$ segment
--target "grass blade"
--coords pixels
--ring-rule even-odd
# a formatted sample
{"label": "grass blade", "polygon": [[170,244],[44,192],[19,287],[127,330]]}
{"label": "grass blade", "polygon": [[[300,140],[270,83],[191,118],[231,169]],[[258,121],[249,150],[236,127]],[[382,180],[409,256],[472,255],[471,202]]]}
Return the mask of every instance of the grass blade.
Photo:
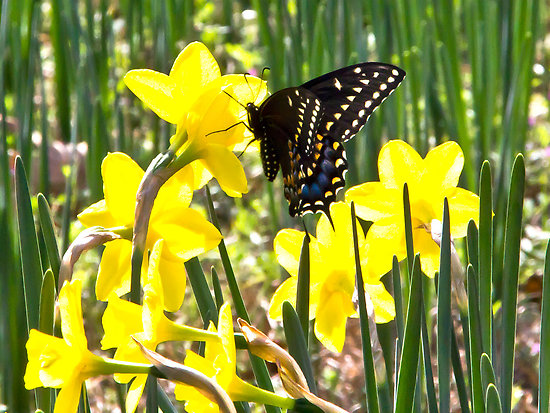
{"label": "grass blade", "polygon": [[49,262],[55,279],[55,285],[58,285],[59,268],[61,259],[58,248],[52,221],[51,212],[47,201],[43,194],[38,194],[38,207],[40,222],[40,226],[44,238]]}
{"label": "grass blade", "polygon": [[467,272],[468,281],[467,285],[468,299],[468,321],[469,337],[470,343],[469,347],[470,351],[470,373],[471,381],[470,385],[472,397],[472,409],[476,412],[483,412],[485,408],[484,403],[484,392],[482,388],[480,366],[482,349],[480,340],[482,336],[481,332],[478,302],[477,281],[473,265],[469,264]]}
{"label": "grass blade", "polygon": [[446,198],[444,204],[443,227],[441,242],[441,249],[440,268],[438,285],[437,314],[437,357],[439,384],[439,412],[446,413],[450,411],[450,365],[451,331],[453,324],[451,316],[451,252],[449,218],[449,208],[447,199]]}
{"label": "grass blade", "polygon": [[493,321],[492,294],[493,232],[493,224],[491,174],[490,164],[485,160],[481,168],[479,188],[480,198],[479,239],[478,245],[479,251],[478,255],[479,263],[478,269],[479,289],[478,287],[479,297],[480,326],[482,337],[482,350],[491,357],[492,353],[492,335]]}
{"label": "grass blade", "polygon": [[496,380],[495,375],[491,361],[489,357],[486,353],[483,353],[481,357],[480,366],[481,378],[483,393],[486,394],[489,384],[496,384]]}
{"label": "grass blade", "polygon": [[514,367],[514,359],[516,324],[519,265],[520,245],[522,230],[522,214],[525,179],[525,167],[523,157],[520,153],[516,158],[513,167],[507,213],[503,273],[502,330],[500,377],[500,394],[502,398],[502,411],[506,413],[511,412],[512,387]]}
{"label": "grass blade", "polygon": [[203,271],[199,260],[196,256],[185,262],[185,267],[193,292],[195,298],[202,318],[203,323],[206,327],[210,321],[214,321],[217,326],[218,314],[217,309],[213,299]]}
{"label": "grass blade", "polygon": [[[392,275],[396,317],[397,340],[396,353],[396,363],[398,363],[401,355],[401,350],[403,341],[404,329],[404,312],[402,300],[401,281],[401,277],[400,273],[399,264],[396,256],[394,256],[392,266]],[[398,370],[399,364],[396,364],[396,371]]]}
{"label": "grass blade", "polygon": [[300,367],[306,378],[310,391],[315,394],[317,393],[315,379],[308,351],[307,342],[306,338],[303,333],[301,322],[295,310],[289,302],[284,302],[282,311],[283,315],[283,325],[289,353],[296,361]]}
{"label": "grass blade", "polygon": [[[306,230],[302,246],[299,265],[297,286],[296,309],[305,338],[309,337],[309,309],[310,287],[310,258],[309,249],[310,237]],[[306,341],[306,347],[307,345],[307,339]]]}
{"label": "grass blade", "polygon": [[23,280],[25,299],[25,304],[27,315],[27,329],[38,328],[39,322],[39,311],[37,303],[40,303],[40,292],[42,281],[42,272],[40,256],[35,228],[30,196],[25,171],[21,158],[17,157],[15,163],[15,170],[16,176],[15,184],[17,207],[17,215],[19,228],[21,261],[23,273]]}
{"label": "grass blade", "polygon": [[404,338],[400,367],[398,373],[396,396],[395,413],[410,413],[412,408],[415,394],[413,390],[416,386],[417,371],[419,356],[420,334],[421,310],[421,306],[416,305],[422,298],[422,275],[420,269],[420,258],[418,254],[414,259],[412,267],[412,276]]}
{"label": "grass blade", "polygon": [[371,338],[369,328],[369,317],[367,312],[365,291],[358,245],[357,222],[354,203],[352,201],[351,206],[351,213],[353,240],[356,272],[356,278],[355,282],[357,291],[361,333],[363,360],[363,365],[365,377],[368,412],[379,413],[379,407],[378,395],[376,387],[376,378],[371,343]]}
{"label": "grass blade", "polygon": [[548,350],[550,347],[550,243],[549,241],[546,252],[543,280],[542,304],[541,315],[541,325],[540,348],[539,373],[539,413],[550,411],[550,375],[547,373],[550,368],[550,354]]}
{"label": "grass blade", "polygon": [[500,413],[503,411],[502,408],[499,394],[497,389],[494,384],[490,384],[487,390],[486,397],[487,413]]}

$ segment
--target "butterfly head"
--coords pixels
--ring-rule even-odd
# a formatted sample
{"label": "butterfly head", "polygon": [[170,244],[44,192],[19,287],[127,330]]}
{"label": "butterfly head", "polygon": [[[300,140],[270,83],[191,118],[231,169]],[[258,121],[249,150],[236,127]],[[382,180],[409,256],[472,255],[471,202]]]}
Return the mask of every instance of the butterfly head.
{"label": "butterfly head", "polygon": [[255,103],[249,102],[246,106],[248,118],[248,125],[250,129],[253,133],[259,130],[260,129],[260,125],[261,119],[259,113],[259,107],[254,104]]}

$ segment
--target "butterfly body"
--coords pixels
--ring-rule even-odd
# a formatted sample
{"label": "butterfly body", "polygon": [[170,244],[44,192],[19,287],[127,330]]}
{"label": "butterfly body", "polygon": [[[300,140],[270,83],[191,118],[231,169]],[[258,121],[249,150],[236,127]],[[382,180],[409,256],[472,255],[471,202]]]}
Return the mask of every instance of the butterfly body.
{"label": "butterfly body", "polygon": [[284,193],[289,203],[289,212],[291,216],[322,211],[330,218],[329,209],[337,194],[345,185],[345,176],[348,164],[342,143],[351,138],[363,127],[370,115],[404,78],[405,72],[394,66],[381,63],[362,63],[337,70],[314,79],[300,86],[283,89],[270,96],[259,106],[249,103],[247,107],[249,127],[260,142],[260,151],[264,172],[268,180],[273,181],[281,168],[283,176]]}

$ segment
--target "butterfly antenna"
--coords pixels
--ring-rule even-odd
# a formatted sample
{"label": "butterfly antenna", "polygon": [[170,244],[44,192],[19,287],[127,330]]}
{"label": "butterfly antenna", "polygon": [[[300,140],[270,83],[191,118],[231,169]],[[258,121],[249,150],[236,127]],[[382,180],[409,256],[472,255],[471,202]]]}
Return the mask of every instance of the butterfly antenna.
{"label": "butterfly antenna", "polygon": [[[262,70],[261,74],[261,78],[260,78],[263,82],[264,78],[264,74],[266,70],[270,70],[270,68],[268,67],[264,67]],[[260,86],[258,91],[257,92],[256,96],[254,98],[254,102],[256,102],[257,98],[259,95],[261,91],[262,87],[262,83],[260,83]]]}
{"label": "butterfly antenna", "polygon": [[247,78],[247,76],[251,76],[250,75],[249,73],[245,73],[244,76],[246,82],[249,88],[249,89],[253,95],[254,92]]}
{"label": "butterfly antenna", "polygon": [[233,100],[236,102],[245,109],[246,109],[246,106],[237,100],[237,99],[227,92],[228,91],[223,90],[223,92]]}

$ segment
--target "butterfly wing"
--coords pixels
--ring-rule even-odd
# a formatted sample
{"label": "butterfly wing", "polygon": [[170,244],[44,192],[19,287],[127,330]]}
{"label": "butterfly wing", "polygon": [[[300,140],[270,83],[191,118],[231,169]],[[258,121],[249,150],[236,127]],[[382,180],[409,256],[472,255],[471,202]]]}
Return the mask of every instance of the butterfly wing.
{"label": "butterfly wing", "polygon": [[328,214],[328,207],[336,198],[336,190],[344,186],[344,174],[347,169],[347,162],[345,158],[344,149],[340,142],[333,142],[329,137],[325,137],[317,133],[321,125],[324,109],[321,100],[311,92],[302,88],[286,88],[269,97],[259,108],[261,123],[260,128],[264,133],[260,137],[261,155],[265,173],[269,180],[274,180],[280,164],[282,170],[285,196],[289,202],[289,212],[291,216],[301,215],[307,212],[323,211]]}
{"label": "butterfly wing", "polygon": [[403,80],[406,72],[394,66],[381,63],[362,63],[337,70],[312,80],[299,87],[283,89],[270,96],[260,107],[253,123],[257,125],[254,131],[260,141],[262,161],[266,177],[273,182],[280,166],[282,170],[285,196],[289,202],[289,212],[291,216],[323,211],[330,220],[330,204],[336,201],[336,193],[345,186],[344,176],[348,166],[342,142],[351,138],[362,128],[372,113]]}
{"label": "butterfly wing", "polygon": [[397,87],[405,77],[405,71],[393,65],[374,62],[368,62],[350,66],[325,74],[300,86],[314,93],[322,101],[325,111],[319,131],[323,136],[328,134],[336,139],[345,141],[353,137],[364,125],[372,113]]}

